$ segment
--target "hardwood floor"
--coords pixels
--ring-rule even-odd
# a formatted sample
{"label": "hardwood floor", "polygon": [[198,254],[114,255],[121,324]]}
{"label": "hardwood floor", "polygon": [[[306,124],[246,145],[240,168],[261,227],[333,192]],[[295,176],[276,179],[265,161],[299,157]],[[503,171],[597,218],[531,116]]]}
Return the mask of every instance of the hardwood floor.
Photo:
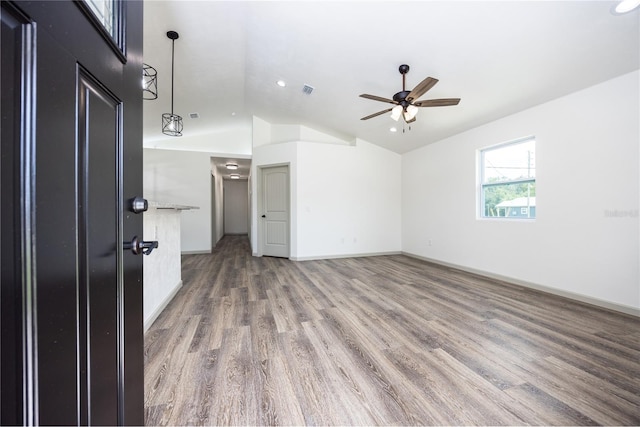
{"label": "hardwood floor", "polygon": [[225,236],[213,254],[183,256],[183,287],[145,336],[145,413],[147,425],[622,425],[640,425],[640,319],[403,256],[393,256],[297,262],[275,258],[252,258],[247,237]]}

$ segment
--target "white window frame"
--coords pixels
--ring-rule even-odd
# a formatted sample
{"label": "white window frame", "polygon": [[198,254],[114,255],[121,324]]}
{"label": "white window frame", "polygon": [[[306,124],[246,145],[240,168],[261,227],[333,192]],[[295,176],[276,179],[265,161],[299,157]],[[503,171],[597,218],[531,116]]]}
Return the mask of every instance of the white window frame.
{"label": "white window frame", "polygon": [[[536,142],[535,136],[532,135],[486,147],[478,150],[479,184],[478,186],[479,192],[478,202],[479,201],[477,213],[479,219],[488,220],[505,220],[528,221],[535,221],[538,212],[536,208],[536,217],[490,216],[485,216],[485,188],[496,186],[509,185],[525,183],[536,183],[537,174],[531,178],[505,180],[488,183],[485,182],[485,153],[496,150],[502,149],[507,147],[532,141]],[[531,206],[527,207],[529,214],[531,211]]]}

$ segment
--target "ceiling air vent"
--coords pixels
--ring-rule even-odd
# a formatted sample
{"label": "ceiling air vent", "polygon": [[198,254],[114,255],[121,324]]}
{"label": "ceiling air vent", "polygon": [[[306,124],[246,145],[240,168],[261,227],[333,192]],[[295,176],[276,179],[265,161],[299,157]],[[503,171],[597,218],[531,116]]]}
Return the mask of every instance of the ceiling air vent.
{"label": "ceiling air vent", "polygon": [[304,85],[302,90],[304,94],[310,95],[314,89],[315,88],[307,84],[304,84]]}
{"label": "ceiling air vent", "polygon": [[190,118],[195,119],[199,118],[199,113],[195,112],[194,113],[190,113],[189,116]]}

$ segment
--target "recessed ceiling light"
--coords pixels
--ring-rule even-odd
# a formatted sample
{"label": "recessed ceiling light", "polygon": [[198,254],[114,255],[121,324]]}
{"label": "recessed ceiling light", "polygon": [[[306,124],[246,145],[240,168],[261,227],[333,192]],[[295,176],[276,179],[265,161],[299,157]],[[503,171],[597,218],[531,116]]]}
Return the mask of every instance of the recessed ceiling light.
{"label": "recessed ceiling light", "polygon": [[234,170],[238,169],[238,165],[234,163],[227,163],[226,166],[226,168],[230,170]]}
{"label": "recessed ceiling light", "polygon": [[640,0],[621,0],[616,6],[614,10],[616,14],[624,14],[630,12],[639,6],[640,6]]}
{"label": "recessed ceiling light", "polygon": [[231,115],[231,116],[235,116],[236,114],[236,112],[232,112]]}
{"label": "recessed ceiling light", "polygon": [[286,82],[282,80],[278,80],[276,83],[277,85],[281,87],[285,87],[286,86]]}
{"label": "recessed ceiling light", "polygon": [[230,177],[232,179],[240,179],[240,176],[237,174],[231,174]]}
{"label": "recessed ceiling light", "polygon": [[397,128],[396,127],[392,127],[388,130],[390,130],[390,132],[397,132]]}

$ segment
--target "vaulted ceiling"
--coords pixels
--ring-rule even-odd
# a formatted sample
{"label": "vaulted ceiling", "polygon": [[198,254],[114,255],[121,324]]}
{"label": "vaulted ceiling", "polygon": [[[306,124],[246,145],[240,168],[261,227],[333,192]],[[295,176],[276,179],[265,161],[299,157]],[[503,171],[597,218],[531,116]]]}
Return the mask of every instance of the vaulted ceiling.
{"label": "vaulted ceiling", "polygon": [[[640,68],[640,10],[619,16],[611,12],[615,2],[603,1],[275,1],[169,1],[145,0],[144,61],[158,69],[159,99],[144,102],[144,140],[168,139],[161,132],[161,114],[170,111],[171,73],[171,43],[165,32],[175,29],[181,37],[175,42],[175,112],[185,119],[185,135],[200,135],[250,127],[253,114],[273,124],[301,124],[349,141],[360,138],[402,154],[408,151]],[[398,66],[408,63],[407,90],[412,88],[429,75],[440,80],[422,99],[461,97],[459,106],[422,108],[410,127],[394,121],[386,114],[364,121],[359,118],[393,106],[359,97],[363,92],[388,98],[403,88]],[[310,96],[303,92],[304,84],[314,87]],[[275,85],[278,80],[286,81],[286,88]],[[194,111],[200,115],[196,120],[188,117]],[[399,131],[389,132],[393,125]]]}

